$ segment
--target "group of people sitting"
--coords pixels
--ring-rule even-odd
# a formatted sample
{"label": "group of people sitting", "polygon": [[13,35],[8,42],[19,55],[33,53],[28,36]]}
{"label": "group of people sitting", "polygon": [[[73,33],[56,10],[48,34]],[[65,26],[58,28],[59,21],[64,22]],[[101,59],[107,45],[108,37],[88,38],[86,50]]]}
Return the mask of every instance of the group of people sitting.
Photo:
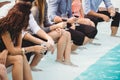
{"label": "group of people sitting", "polygon": [[[56,43],[57,52],[57,56],[55,61],[62,64],[76,67],[78,65],[76,65],[72,62],[70,57],[71,53],[75,51],[78,47],[84,45],[88,43],[94,44],[93,41],[97,33],[97,23],[101,21],[106,21],[106,22],[110,21],[110,18],[112,18],[111,29],[111,36],[116,36],[116,34],[118,30],[120,18],[120,13],[116,12],[110,0],[84,0],[85,2],[84,9],[82,4],[82,0],[29,0],[16,0],[14,1],[6,4],[0,8],[0,80],[8,80],[6,71],[6,67],[13,65],[12,70],[12,79],[15,80],[32,80],[32,76],[31,71],[41,71],[41,69],[36,68],[36,66],[40,61],[43,56],[49,51],[51,51],[51,53],[54,53],[55,45]],[[104,1],[106,8],[105,10],[100,10],[99,12],[99,6],[102,1]],[[34,55],[32,59],[33,60],[30,59],[32,55]],[[27,63],[30,61],[31,60],[31,63]]]}

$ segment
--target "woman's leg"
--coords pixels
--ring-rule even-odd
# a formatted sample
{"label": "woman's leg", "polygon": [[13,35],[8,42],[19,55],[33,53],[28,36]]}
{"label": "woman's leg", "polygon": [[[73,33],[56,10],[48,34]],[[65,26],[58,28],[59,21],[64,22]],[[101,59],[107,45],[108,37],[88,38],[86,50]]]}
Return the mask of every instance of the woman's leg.
{"label": "woman's leg", "polygon": [[63,57],[64,53],[66,44],[66,37],[65,40],[63,34],[60,33],[62,32],[58,33],[57,31],[53,31],[49,33],[48,34],[56,41],[57,39],[57,57],[56,61],[63,62],[63,58],[64,56]]}
{"label": "woman's leg", "polygon": [[85,36],[85,34],[79,31],[71,29],[67,30],[70,32],[73,43],[72,46],[71,51],[75,51],[78,47],[79,46],[83,45],[87,43],[88,43],[89,39],[89,38]]}
{"label": "woman's leg", "polygon": [[[26,56],[29,62],[31,56],[34,54],[34,56],[30,64],[31,70],[34,71],[41,71],[41,69],[38,69],[34,67],[40,62],[40,61],[43,56],[44,55],[42,55],[39,53],[27,53]],[[23,40],[22,43],[22,47],[26,47],[30,46],[39,45],[32,42],[27,40]],[[41,50],[43,48],[41,45]],[[34,37],[34,36],[33,35],[33,37]]]}
{"label": "woman's leg", "polygon": [[25,55],[23,55],[23,80],[32,80],[32,76],[30,66]]}
{"label": "woman's leg", "polygon": [[37,53],[39,54],[35,54],[30,64],[31,70],[34,71],[43,71],[40,69],[36,68],[36,65],[40,62],[43,57],[43,54]]}
{"label": "woman's leg", "polygon": [[6,68],[5,66],[8,53],[8,51],[6,50],[2,50],[4,51],[0,52],[0,80],[8,80]]}
{"label": "woman's leg", "polygon": [[[7,62],[6,61],[6,66],[13,65],[12,72],[12,79],[15,80],[23,80],[23,57],[20,55],[12,56],[8,55]],[[27,80],[27,79],[26,78],[26,80]]]}
{"label": "woman's leg", "polygon": [[70,33],[66,31],[66,32],[63,33],[64,38],[62,39],[64,40],[65,37],[66,39],[66,45],[64,53],[64,62],[71,63],[70,57],[71,49],[71,45],[72,45],[71,41],[71,37]]}
{"label": "woman's leg", "polygon": [[3,64],[0,64],[0,80],[8,80],[6,68]]}

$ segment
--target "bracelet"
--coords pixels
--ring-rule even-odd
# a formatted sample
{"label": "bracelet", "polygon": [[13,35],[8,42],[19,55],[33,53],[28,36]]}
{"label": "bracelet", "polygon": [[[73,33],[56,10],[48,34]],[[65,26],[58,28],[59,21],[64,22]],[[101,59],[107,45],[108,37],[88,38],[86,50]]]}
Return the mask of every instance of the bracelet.
{"label": "bracelet", "polygon": [[22,48],[22,54],[24,55],[26,51],[24,50],[26,49]]}

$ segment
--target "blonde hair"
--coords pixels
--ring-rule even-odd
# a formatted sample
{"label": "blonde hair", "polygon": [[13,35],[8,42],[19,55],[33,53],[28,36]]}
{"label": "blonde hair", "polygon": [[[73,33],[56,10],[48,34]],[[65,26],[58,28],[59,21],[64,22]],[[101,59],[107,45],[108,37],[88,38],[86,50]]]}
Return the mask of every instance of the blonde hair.
{"label": "blonde hair", "polygon": [[40,19],[39,24],[39,25],[43,24],[44,19],[44,15],[45,9],[44,11],[45,8],[46,0],[35,0],[34,4],[35,4],[36,7],[37,5],[39,12],[39,21]]}

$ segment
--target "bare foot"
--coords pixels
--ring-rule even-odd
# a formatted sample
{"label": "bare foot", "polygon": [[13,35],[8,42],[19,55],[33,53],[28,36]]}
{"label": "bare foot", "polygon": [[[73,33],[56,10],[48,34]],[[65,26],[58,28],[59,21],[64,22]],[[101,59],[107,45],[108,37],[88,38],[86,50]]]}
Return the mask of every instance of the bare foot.
{"label": "bare foot", "polygon": [[74,51],[70,54],[78,55],[78,53]]}
{"label": "bare foot", "polygon": [[110,35],[113,37],[115,37],[120,38],[120,36],[114,35]]}
{"label": "bare foot", "polygon": [[55,61],[63,64],[63,60],[57,60]]}
{"label": "bare foot", "polygon": [[35,67],[31,67],[31,70],[34,71],[41,71],[43,70]]}
{"label": "bare foot", "polygon": [[74,67],[78,67],[78,65],[76,65],[71,62],[63,62],[64,65],[69,65]]}

